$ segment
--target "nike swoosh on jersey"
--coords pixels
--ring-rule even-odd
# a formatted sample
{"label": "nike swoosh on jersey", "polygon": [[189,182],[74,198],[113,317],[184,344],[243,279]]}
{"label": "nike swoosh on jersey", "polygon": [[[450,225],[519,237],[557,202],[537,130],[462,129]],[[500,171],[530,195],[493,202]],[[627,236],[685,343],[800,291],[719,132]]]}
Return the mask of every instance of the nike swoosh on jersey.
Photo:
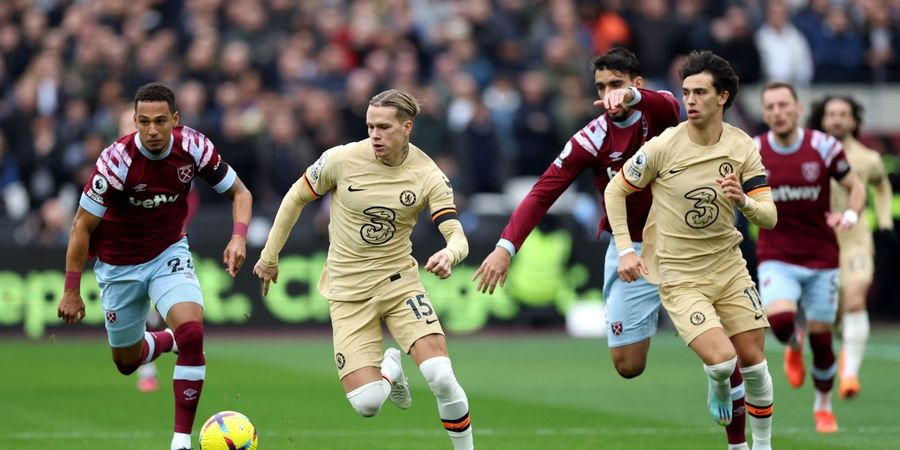
{"label": "nike swoosh on jersey", "polygon": [[351,185],[348,186],[348,191],[353,192],[357,192],[367,190],[364,188],[355,188]]}
{"label": "nike swoosh on jersey", "polygon": [[438,321],[438,319],[426,319],[426,324],[432,324]]}
{"label": "nike swoosh on jersey", "polygon": [[685,168],[682,168],[678,169],[672,169],[668,172],[671,174],[677,174],[687,169]]}

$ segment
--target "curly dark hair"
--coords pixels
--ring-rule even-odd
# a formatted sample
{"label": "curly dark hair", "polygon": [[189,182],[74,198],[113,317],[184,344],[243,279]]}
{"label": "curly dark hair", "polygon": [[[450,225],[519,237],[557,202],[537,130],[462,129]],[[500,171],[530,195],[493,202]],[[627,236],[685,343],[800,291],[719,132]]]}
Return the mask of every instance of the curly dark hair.
{"label": "curly dark hair", "polygon": [[139,101],[152,102],[156,102],[165,101],[168,105],[171,114],[175,112],[175,96],[172,90],[162,83],[156,82],[152,82],[139,87],[134,96],[134,103],[135,111],[137,111],[137,105]]}
{"label": "curly dark hair", "polygon": [[688,56],[685,62],[679,70],[679,74],[682,80],[690,76],[705,72],[711,75],[713,79],[713,85],[718,95],[724,91],[728,91],[729,95],[724,106],[724,111],[729,108],[737,97],[739,90],[739,79],[733,68],[727,60],[716,55],[710,51],[692,51]]}
{"label": "curly dark hair", "polygon": [[812,104],[810,114],[807,120],[806,128],[824,131],[822,124],[824,117],[827,104],[832,101],[842,101],[850,105],[852,115],[856,121],[856,125],[851,133],[854,138],[858,138],[860,129],[863,123],[862,118],[864,110],[863,106],[850,96],[844,96],[829,95]]}
{"label": "curly dark hair", "polygon": [[593,59],[592,64],[595,70],[607,70],[620,72],[628,75],[632,79],[641,75],[640,68],[640,62],[634,53],[624,48],[618,47],[614,47],[603,54],[597,56]]}

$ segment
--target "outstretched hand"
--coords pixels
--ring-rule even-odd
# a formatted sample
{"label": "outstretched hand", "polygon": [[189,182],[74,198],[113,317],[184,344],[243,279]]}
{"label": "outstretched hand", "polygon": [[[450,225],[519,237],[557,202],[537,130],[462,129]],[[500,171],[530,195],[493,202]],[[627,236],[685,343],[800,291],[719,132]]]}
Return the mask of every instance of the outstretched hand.
{"label": "outstretched hand", "polygon": [[600,107],[606,110],[608,114],[615,116],[619,115],[620,111],[626,103],[633,101],[634,95],[631,89],[625,88],[608,90],[603,98],[594,102],[594,106]]}
{"label": "outstretched hand", "polygon": [[263,296],[266,296],[268,292],[270,282],[277,283],[279,270],[278,265],[270,266],[265,265],[261,260],[258,260],[255,265],[252,273],[257,276],[263,282]]}
{"label": "outstretched hand", "polygon": [[501,247],[496,247],[492,253],[487,256],[473,276],[472,281],[479,281],[475,290],[485,293],[493,294],[498,282],[501,287],[504,287],[510,265],[511,259],[510,253],[505,249]]}

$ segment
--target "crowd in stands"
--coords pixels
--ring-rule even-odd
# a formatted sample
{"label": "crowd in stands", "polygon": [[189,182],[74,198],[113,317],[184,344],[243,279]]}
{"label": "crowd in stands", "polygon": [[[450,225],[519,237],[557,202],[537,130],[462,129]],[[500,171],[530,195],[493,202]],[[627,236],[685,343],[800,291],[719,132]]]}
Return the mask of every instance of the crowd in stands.
{"label": "crowd in stands", "polygon": [[22,225],[20,241],[53,244],[66,240],[67,227],[82,187],[100,151],[129,127],[136,87],[151,81],[162,81],[174,89],[182,122],[207,134],[253,192],[259,205],[275,205],[305,167],[331,146],[367,137],[364,120],[368,99],[387,87],[410,90],[422,101],[423,111],[417,120],[412,141],[432,155],[451,178],[462,200],[474,193],[499,191],[509,176],[540,174],[572,133],[596,115],[590,58],[618,44],[633,49],[641,60],[644,74],[653,87],[679,90],[675,75],[679,61],[690,49],[710,49],[731,61],[745,84],[777,79],[803,85],[814,83],[897,83],[900,79],[900,0],[634,0],[108,0],[6,0],[0,6],[0,214]]}

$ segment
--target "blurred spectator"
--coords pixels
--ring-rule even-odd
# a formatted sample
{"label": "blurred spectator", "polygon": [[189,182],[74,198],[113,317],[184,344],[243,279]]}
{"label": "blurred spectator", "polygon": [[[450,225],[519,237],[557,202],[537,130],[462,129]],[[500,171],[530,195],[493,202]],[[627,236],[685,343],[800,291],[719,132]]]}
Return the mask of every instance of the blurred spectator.
{"label": "blurred spectator", "polygon": [[800,86],[808,85],[813,80],[813,61],[807,40],[788,20],[789,10],[782,0],[771,0],[768,4],[766,15],[766,21],[757,31],[755,35],[755,42],[761,56],[764,79],[768,81],[781,81]]}
{"label": "blurred spectator", "polygon": [[602,0],[599,13],[593,27],[593,50],[594,54],[600,54],[604,53],[613,47],[620,46],[627,47],[631,45],[631,32],[627,22],[622,15],[623,7],[621,0]]}
{"label": "blurred spectator", "polygon": [[[776,79],[803,85],[815,81],[874,80],[878,82],[900,82],[900,3],[896,0],[743,0],[724,2],[701,0],[553,0],[338,0],[318,1],[268,0],[30,1],[0,1],[0,141],[0,190],[17,193],[5,205],[19,205],[15,217],[28,219],[19,240],[53,242],[57,218],[71,215],[70,191],[82,185],[100,151],[119,135],[120,122],[131,128],[134,88],[150,80],[162,80],[175,90],[181,122],[208,134],[264,202],[276,202],[300,171],[328,147],[368,137],[363,123],[369,98],[384,88],[397,87],[417,93],[423,106],[412,137],[451,177],[465,206],[465,194],[501,190],[507,176],[540,174],[577,126],[600,112],[594,107],[589,57],[623,44],[638,52],[649,87],[678,89],[677,63],[690,48],[708,48],[730,60],[744,83]],[[729,119],[746,126],[755,120],[739,107],[731,109]]]}
{"label": "blurred spectator", "polygon": [[676,55],[687,53],[686,33],[683,27],[675,19],[666,0],[638,0],[638,8],[629,21],[635,52],[641,62],[641,67],[644,78],[658,85],[664,85],[667,79],[667,75],[672,61]]}
{"label": "blurred spectator", "polygon": [[746,10],[736,5],[732,5],[726,8],[724,15],[713,20],[710,27],[710,36],[711,40],[709,49],[729,61],[738,75],[741,83],[758,83],[761,78],[761,67],[760,54],[753,39],[752,29]]}
{"label": "blurred spectator", "polygon": [[866,16],[867,21],[865,31],[865,56],[874,80],[878,82],[900,82],[900,30],[900,2],[897,2],[897,16],[892,19],[888,6],[884,2],[876,1],[871,3]]}
{"label": "blurred spectator", "polygon": [[812,30],[809,37],[814,61],[815,82],[830,83],[862,82],[868,80],[864,58],[864,43],[862,38],[851,26],[849,15],[843,7],[833,6],[828,11],[820,28]]}
{"label": "blurred spectator", "polygon": [[532,71],[524,74],[520,81],[520,88],[522,92],[522,102],[516,113],[513,123],[514,134],[518,147],[515,176],[536,176],[543,173],[549,163],[556,155],[564,137],[560,136],[557,128],[556,119],[553,114],[551,100],[547,87],[545,78],[540,72]]}

